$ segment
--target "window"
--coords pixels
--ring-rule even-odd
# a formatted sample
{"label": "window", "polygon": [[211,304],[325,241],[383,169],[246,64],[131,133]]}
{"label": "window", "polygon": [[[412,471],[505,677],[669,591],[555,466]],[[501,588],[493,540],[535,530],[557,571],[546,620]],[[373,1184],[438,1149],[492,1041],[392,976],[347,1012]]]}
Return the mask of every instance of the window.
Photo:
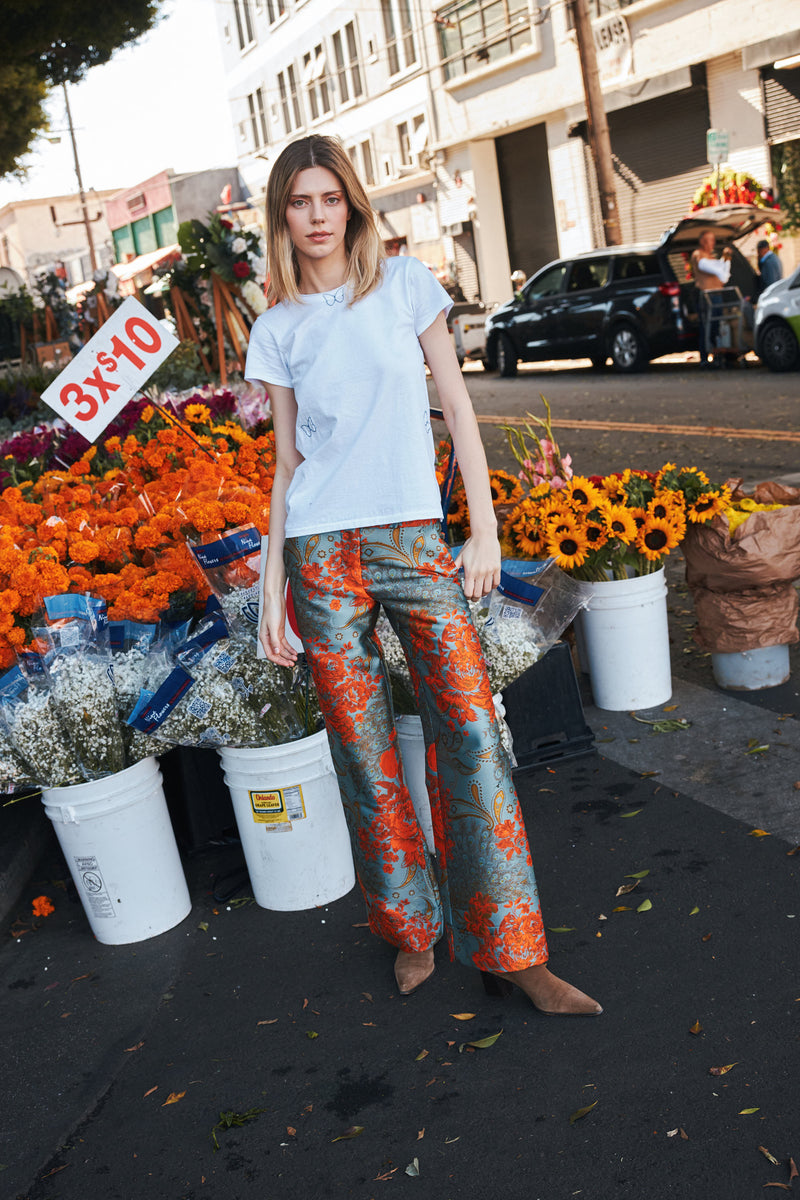
{"label": "window", "polygon": [[434,17],[439,33],[440,52],[446,80],[453,79],[508,56],[518,49],[532,43],[531,23],[527,0],[460,0],[439,10]]}
{"label": "window", "polygon": [[279,72],[277,77],[285,132],[288,136],[294,131],[301,128],[303,123],[294,65],[292,64],[283,72]]}
{"label": "window", "polygon": [[627,280],[636,280],[649,276],[661,276],[661,271],[657,254],[642,254],[638,255],[622,256],[614,259],[614,281]]}
{"label": "window", "polygon": [[602,287],[607,283],[609,268],[609,261],[607,258],[593,261],[579,260],[573,264],[568,287],[568,291],[579,291]]}
{"label": "window", "polygon": [[259,88],[253,93],[247,96],[248,101],[253,148],[258,149],[268,144],[269,140],[264,101],[263,89]]}
{"label": "window", "polygon": [[561,293],[564,278],[568,265],[563,263],[546,270],[534,278],[529,286],[524,289],[524,298],[528,302]]}
{"label": "window", "polygon": [[411,14],[410,0],[381,0],[384,30],[387,46],[390,76],[413,65],[418,61]]}
{"label": "window", "polygon": [[286,12],[286,7],[285,0],[266,0],[266,4],[269,23],[273,24],[279,20]]}
{"label": "window", "polygon": [[400,154],[400,166],[412,166],[416,164],[418,156],[424,147],[427,140],[427,124],[423,115],[419,114],[410,120],[397,125]]}
{"label": "window", "polygon": [[322,44],[318,44],[311,53],[307,53],[303,58],[303,70],[302,81],[305,86],[312,121],[317,120],[321,117],[327,115],[332,111],[328,78],[326,71],[326,55]]}
{"label": "window", "polygon": [[362,166],[364,181],[369,186],[374,186],[376,182],[375,162],[370,140],[365,140],[360,145],[362,160]]}
{"label": "window", "polygon": [[255,39],[249,0],[233,0],[237,37],[240,50],[243,50],[253,44]]}
{"label": "window", "polygon": [[355,23],[349,22],[344,29],[333,34],[333,45],[340,104],[345,104],[363,94],[363,89],[356,36]]}

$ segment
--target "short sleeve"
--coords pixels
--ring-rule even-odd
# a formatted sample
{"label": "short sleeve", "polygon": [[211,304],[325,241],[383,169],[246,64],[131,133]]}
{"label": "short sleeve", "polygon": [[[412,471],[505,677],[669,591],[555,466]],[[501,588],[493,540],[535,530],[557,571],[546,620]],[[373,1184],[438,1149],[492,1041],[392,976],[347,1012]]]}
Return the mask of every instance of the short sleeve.
{"label": "short sleeve", "polygon": [[408,264],[409,285],[415,332],[417,337],[426,330],[441,312],[448,314],[453,306],[453,301],[431,271],[419,260],[410,256],[405,260]]}
{"label": "short sleeve", "polygon": [[291,388],[294,384],[285,361],[281,353],[273,332],[269,326],[269,313],[264,313],[257,319],[252,328],[247,354],[245,369],[245,379],[250,382],[263,382]]}

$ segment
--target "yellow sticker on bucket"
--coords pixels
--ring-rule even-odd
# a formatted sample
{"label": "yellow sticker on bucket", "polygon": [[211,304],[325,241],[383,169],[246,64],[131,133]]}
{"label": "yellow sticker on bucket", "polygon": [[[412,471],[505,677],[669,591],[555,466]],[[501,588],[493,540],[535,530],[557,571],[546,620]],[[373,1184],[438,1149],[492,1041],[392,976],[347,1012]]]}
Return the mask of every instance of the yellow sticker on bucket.
{"label": "yellow sticker on bucket", "polygon": [[289,825],[294,821],[304,819],[306,815],[301,785],[293,785],[287,788],[255,791],[249,791],[254,822],[277,826]]}

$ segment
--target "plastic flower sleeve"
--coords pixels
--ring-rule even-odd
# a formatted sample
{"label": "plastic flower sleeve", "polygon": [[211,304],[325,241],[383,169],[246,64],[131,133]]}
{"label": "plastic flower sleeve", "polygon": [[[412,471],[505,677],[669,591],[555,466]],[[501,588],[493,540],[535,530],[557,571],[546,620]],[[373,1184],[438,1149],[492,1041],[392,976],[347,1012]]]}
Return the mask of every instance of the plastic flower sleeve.
{"label": "plastic flower sleeve", "polygon": [[551,648],[582,607],[587,607],[592,593],[591,586],[568,576],[550,559],[543,562],[506,562],[499,586],[488,596],[488,612],[484,621],[479,610],[476,621],[486,657],[493,692],[501,691],[522,674]]}
{"label": "plastic flower sleeve", "polygon": [[125,768],[125,754],[114,689],[112,660],[107,641],[99,626],[105,613],[92,598],[84,595],[67,594],[44,598],[49,625],[34,631],[39,638],[46,639],[49,649],[44,658],[44,666],[61,722],[72,746],[77,763],[85,780],[94,780],[116,773]]}
{"label": "plastic flower sleeve", "polygon": [[292,671],[254,656],[252,639],[241,636],[229,636],[222,614],[210,614],[199,626],[193,636],[175,650],[176,661],[198,678],[198,670],[214,670],[226,677],[234,691],[255,714],[263,727],[261,741],[255,744],[279,744],[298,739],[316,731],[321,721],[316,693],[313,684],[302,669],[296,668],[299,682],[295,682]]}
{"label": "plastic flower sleeve", "polygon": [[[17,752],[14,748],[4,713],[4,706],[0,701],[0,793],[9,794],[31,785],[40,785],[40,781],[35,778],[35,773]],[[2,679],[0,679],[0,687],[2,687]]]}
{"label": "plastic flower sleeve", "polygon": [[236,528],[202,543],[189,538],[188,544],[192,554],[203,572],[212,590],[217,597],[229,627],[238,633],[255,639],[257,631],[259,598],[258,589],[260,571],[261,535],[254,525]]}
{"label": "plastic flower sleeve", "polygon": [[[227,678],[209,662],[209,650],[216,642],[210,641],[206,649],[193,648],[200,656],[193,661],[191,673],[184,666],[173,666],[165,650],[154,657],[153,669],[128,721],[129,726],[168,745],[219,746],[253,746],[268,744],[264,729],[255,713],[249,708]],[[188,648],[186,657],[195,657]]]}
{"label": "plastic flower sleeve", "polygon": [[29,767],[37,783],[44,787],[58,787],[81,783],[84,779],[78,767],[73,750],[60,719],[40,657],[32,652],[20,656],[20,665],[9,670],[0,680],[0,701],[12,748]]}
{"label": "plastic flower sleeve", "polygon": [[110,622],[108,628],[110,650],[112,655],[114,687],[125,755],[126,766],[131,766],[153,754],[152,739],[127,724],[127,720],[134,708],[142,689],[145,685],[150,664],[150,652],[158,633],[158,625],[128,621]]}

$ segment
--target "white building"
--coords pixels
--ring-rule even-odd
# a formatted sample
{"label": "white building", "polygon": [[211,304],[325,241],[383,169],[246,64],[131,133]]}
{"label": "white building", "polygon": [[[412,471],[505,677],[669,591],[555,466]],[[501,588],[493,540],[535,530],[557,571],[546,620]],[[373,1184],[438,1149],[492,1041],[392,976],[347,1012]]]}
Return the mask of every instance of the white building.
{"label": "white building", "polygon": [[[218,7],[232,115],[241,149],[239,166],[254,196],[262,195],[270,162],[290,139],[315,131],[339,134],[364,177],[390,252],[410,252],[458,281],[467,298],[503,299],[510,295],[509,273],[518,267],[529,274],[554,257],[593,247],[600,239],[599,208],[587,144],[582,82],[569,0],[539,8],[530,0],[368,0],[227,0]],[[800,4],[795,0],[763,0],[756,11],[748,0],[594,0],[596,45],[610,127],[623,239],[653,239],[686,212],[694,192],[707,173],[706,131],[724,129],[730,137],[729,165],[772,185],[771,145],[800,139]]]}
{"label": "white building", "polygon": [[[36,277],[51,271],[56,272],[69,287],[91,278],[90,254],[79,196],[75,193],[39,199],[13,201],[0,208],[0,265],[13,269],[21,276],[28,287],[32,286]],[[92,225],[92,231],[98,267],[107,267],[114,262],[113,244],[104,212],[104,202],[115,194],[113,190],[86,193],[87,214]]]}

